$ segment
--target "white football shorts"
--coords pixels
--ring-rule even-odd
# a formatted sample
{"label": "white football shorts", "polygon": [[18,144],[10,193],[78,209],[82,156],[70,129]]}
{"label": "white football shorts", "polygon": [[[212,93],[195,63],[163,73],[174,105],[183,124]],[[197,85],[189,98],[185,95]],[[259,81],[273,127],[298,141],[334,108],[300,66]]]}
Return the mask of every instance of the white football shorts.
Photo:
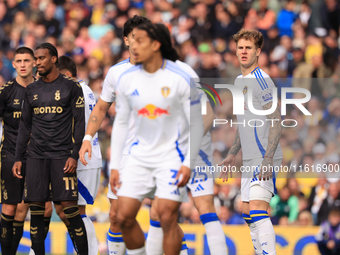
{"label": "white football shorts", "polygon": [[196,158],[195,163],[195,169],[192,169],[191,177],[188,182],[187,186],[191,191],[192,196],[195,197],[203,196],[208,195],[212,195],[213,193],[214,181],[214,175],[213,175],[208,167],[212,165],[212,157],[211,155],[209,156],[201,150],[200,149],[199,155],[200,156]]}
{"label": "white football shorts", "polygon": [[257,159],[243,160],[242,176],[241,181],[241,200],[245,202],[249,202],[250,191],[250,187],[255,186],[253,185],[258,185],[267,190],[271,192],[273,196],[276,194],[276,188],[275,184],[276,180],[276,174],[275,170],[279,170],[282,162],[282,158],[273,160],[274,170],[269,170],[272,171],[272,178],[268,180],[261,180],[261,181],[258,179],[259,175],[259,168],[262,163],[263,159],[264,158],[255,158]]}
{"label": "white football shorts", "polygon": [[77,170],[78,184],[78,194],[79,192],[78,201],[78,205],[82,205],[93,204],[98,192],[99,187],[100,183],[101,168],[96,168],[92,169],[82,170]]}
{"label": "white football shorts", "polygon": [[161,167],[145,167],[136,159],[132,156],[127,156],[126,164],[120,172],[120,177],[121,185],[118,191],[117,195],[120,196],[133,198],[141,201],[147,197],[152,197],[156,196],[161,199],[166,199],[178,202],[184,202],[188,200],[186,186],[178,188],[175,178],[182,164],[181,159],[164,162]]}

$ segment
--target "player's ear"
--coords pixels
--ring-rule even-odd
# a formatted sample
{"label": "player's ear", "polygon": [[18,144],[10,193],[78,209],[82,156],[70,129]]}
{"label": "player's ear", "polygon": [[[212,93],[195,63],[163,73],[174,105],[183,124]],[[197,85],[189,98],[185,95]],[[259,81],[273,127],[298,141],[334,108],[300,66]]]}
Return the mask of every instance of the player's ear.
{"label": "player's ear", "polygon": [[256,55],[258,58],[261,52],[261,48],[257,48],[256,53]]}
{"label": "player's ear", "polygon": [[54,65],[57,61],[57,57],[56,56],[52,56],[51,60]]}
{"label": "player's ear", "polygon": [[13,68],[15,68],[15,62],[13,60],[12,63]]}
{"label": "player's ear", "polygon": [[153,40],[152,43],[152,48],[154,51],[158,51],[161,47],[161,43],[159,41],[155,40]]}
{"label": "player's ear", "polygon": [[128,37],[124,36],[124,41],[126,46],[129,47],[130,46],[129,43]]}

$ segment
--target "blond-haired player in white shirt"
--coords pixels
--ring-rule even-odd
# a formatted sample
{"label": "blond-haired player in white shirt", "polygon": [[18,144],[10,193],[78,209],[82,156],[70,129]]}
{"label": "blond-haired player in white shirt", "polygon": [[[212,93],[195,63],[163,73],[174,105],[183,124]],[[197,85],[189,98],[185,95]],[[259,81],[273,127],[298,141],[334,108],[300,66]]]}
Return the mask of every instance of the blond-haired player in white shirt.
{"label": "blond-haired player in white shirt", "polygon": [[[229,166],[233,166],[235,161],[235,156],[242,147],[242,152],[244,172],[242,173],[241,188],[241,198],[243,202],[242,214],[250,229],[250,233],[256,254],[261,254],[272,255],[276,254],[275,244],[276,242],[274,229],[267,212],[271,198],[276,193],[275,184],[275,173],[270,167],[280,166],[282,161],[282,152],[279,143],[282,131],[281,120],[281,115],[277,107],[273,105],[273,90],[275,86],[269,76],[258,67],[258,60],[264,40],[262,34],[258,31],[241,29],[238,33],[234,35],[234,39],[237,44],[237,49],[236,54],[240,63],[242,74],[236,78],[234,85],[244,92],[244,115],[237,115],[238,128],[234,142],[227,155],[220,165]],[[275,109],[273,113],[266,115],[258,115],[251,112],[249,107],[253,106],[257,110],[268,110],[272,108],[272,104]],[[228,180],[228,171],[220,173],[223,181]],[[252,102],[247,101],[249,93],[251,93]]]}

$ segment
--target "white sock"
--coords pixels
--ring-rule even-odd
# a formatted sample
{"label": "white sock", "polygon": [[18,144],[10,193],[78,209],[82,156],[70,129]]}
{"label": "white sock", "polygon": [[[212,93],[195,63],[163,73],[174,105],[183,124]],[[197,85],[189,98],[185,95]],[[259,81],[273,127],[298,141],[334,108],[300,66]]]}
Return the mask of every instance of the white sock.
{"label": "white sock", "polygon": [[227,249],[225,235],[216,213],[208,213],[200,216],[200,218],[206,230],[208,245],[209,245],[210,253],[216,255],[223,255],[227,254]]}
{"label": "white sock", "polygon": [[122,234],[120,233],[115,233],[110,230],[109,229],[107,236],[108,246],[109,254],[120,255],[124,255],[126,251],[126,247],[122,237]]}
{"label": "white sock", "polygon": [[263,253],[260,242],[258,236],[258,232],[256,226],[256,224],[252,223],[249,224],[251,238],[252,240],[256,255],[263,255]]}
{"label": "white sock", "polygon": [[146,241],[146,253],[149,255],[163,255],[163,235],[164,237],[163,231],[160,225],[160,222],[156,221],[150,220],[150,227],[148,233],[148,235]]}
{"label": "white sock", "polygon": [[251,212],[250,210],[250,215],[256,227],[257,232],[262,251],[263,254],[268,255],[276,255],[276,238],[274,229],[271,221],[266,211],[258,210],[252,210]]}
{"label": "white sock", "polygon": [[127,254],[130,255],[146,255],[145,247],[144,246],[141,248],[131,250],[127,249]]}
{"label": "white sock", "polygon": [[99,250],[98,247],[98,241],[96,237],[95,227],[94,226],[91,220],[85,215],[81,215],[82,219],[84,223],[87,235],[88,243],[88,255],[98,255]]}

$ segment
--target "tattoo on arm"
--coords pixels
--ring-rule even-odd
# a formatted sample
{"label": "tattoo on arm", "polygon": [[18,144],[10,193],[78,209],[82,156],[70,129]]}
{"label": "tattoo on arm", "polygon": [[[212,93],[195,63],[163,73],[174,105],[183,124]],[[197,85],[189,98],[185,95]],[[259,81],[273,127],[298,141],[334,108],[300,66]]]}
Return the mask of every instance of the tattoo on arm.
{"label": "tattoo on arm", "polygon": [[235,156],[239,151],[241,148],[241,144],[239,132],[239,129],[237,129],[237,132],[233,143],[228,153],[228,155],[231,154]]}
{"label": "tattoo on arm", "polygon": [[96,117],[95,115],[91,117],[91,122],[93,123],[97,123],[98,121],[97,115]]}
{"label": "tattoo on arm", "polygon": [[[268,141],[268,145],[266,151],[266,156],[271,157],[273,157],[280,140],[282,131],[281,120],[281,115],[277,107],[276,110],[271,114],[267,115],[267,119],[271,119],[271,125],[269,131]],[[263,109],[266,110],[270,109],[272,106],[272,102],[269,103],[263,106]]]}

